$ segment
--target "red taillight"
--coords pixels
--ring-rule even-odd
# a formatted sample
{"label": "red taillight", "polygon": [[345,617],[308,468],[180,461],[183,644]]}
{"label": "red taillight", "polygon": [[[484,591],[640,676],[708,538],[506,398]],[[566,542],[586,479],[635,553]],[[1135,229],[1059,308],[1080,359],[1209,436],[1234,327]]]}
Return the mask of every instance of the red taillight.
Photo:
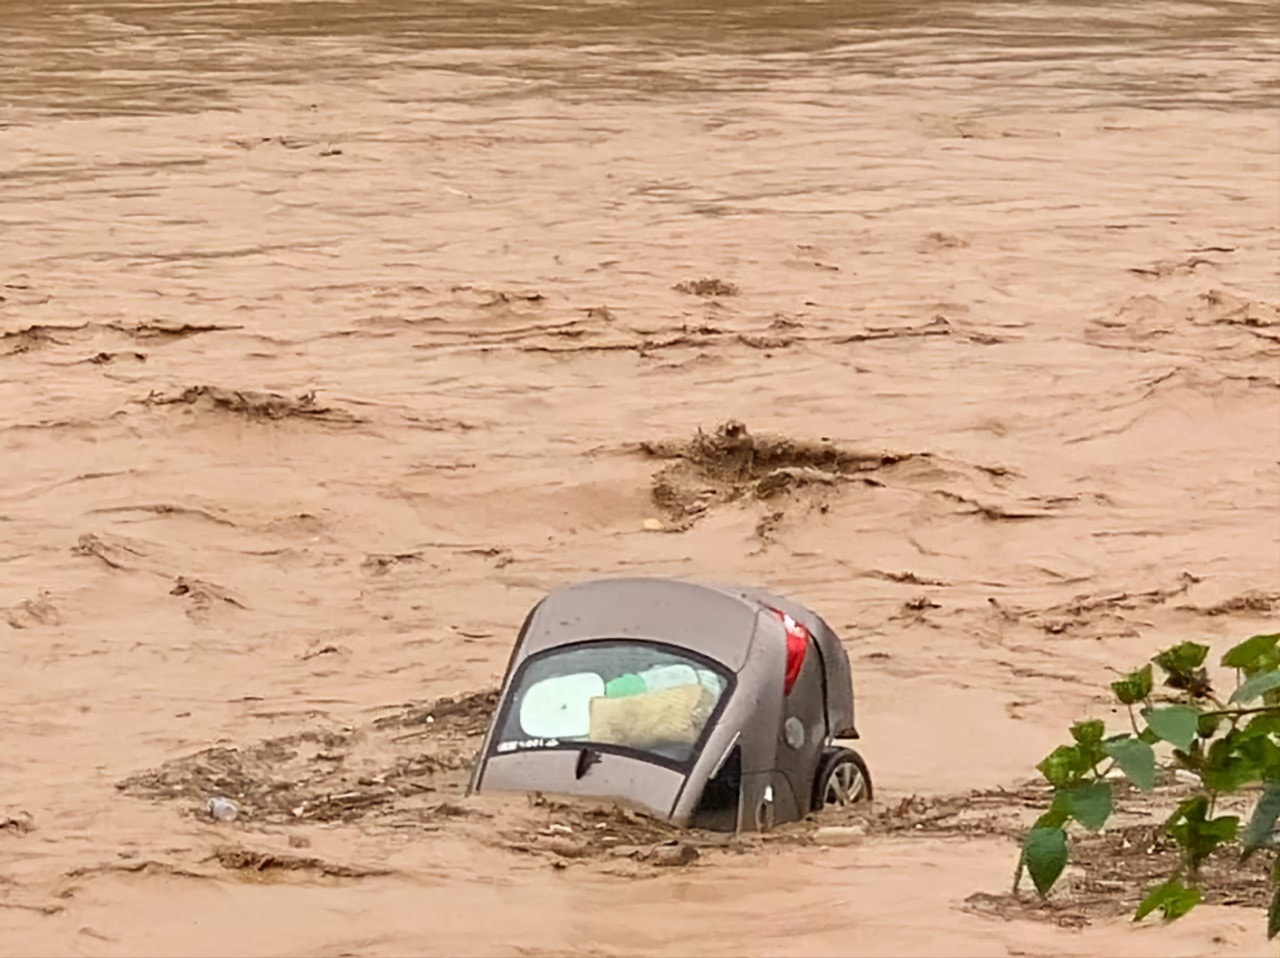
{"label": "red taillight", "polygon": [[801,671],[809,643],[809,633],[806,627],[778,609],[769,609],[783,624],[786,631],[787,654],[784,681],[784,695],[790,695]]}

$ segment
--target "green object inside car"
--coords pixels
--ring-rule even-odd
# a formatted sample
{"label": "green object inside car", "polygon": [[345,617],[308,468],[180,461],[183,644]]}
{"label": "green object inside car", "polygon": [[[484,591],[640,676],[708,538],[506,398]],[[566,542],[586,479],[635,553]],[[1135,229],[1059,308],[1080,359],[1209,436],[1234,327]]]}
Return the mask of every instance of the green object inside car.
{"label": "green object inside car", "polygon": [[626,673],[608,682],[605,687],[605,695],[609,698],[619,698],[641,694],[647,691],[646,683],[639,675],[632,673]]}

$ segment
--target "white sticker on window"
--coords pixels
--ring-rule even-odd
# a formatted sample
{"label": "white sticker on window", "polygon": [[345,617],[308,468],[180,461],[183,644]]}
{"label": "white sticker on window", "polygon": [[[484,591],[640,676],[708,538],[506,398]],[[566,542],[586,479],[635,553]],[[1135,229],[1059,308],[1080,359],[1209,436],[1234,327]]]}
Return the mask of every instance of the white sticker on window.
{"label": "white sticker on window", "polygon": [[538,738],[584,738],[590,730],[590,699],[605,695],[605,683],[601,676],[591,671],[545,679],[532,685],[525,694],[520,705],[520,724],[525,735]]}

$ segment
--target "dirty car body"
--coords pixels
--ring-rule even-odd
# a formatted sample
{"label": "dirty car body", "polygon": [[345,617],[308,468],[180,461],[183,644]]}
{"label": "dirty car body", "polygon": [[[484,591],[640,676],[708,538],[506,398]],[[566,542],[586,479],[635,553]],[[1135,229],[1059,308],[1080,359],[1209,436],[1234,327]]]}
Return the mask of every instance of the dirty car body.
{"label": "dirty car body", "polygon": [[[849,660],[837,636],[818,615],[798,603],[758,589],[651,578],[599,579],[555,590],[533,608],[520,630],[504,681],[501,697],[470,781],[474,792],[535,791],[625,800],[675,824],[724,830],[751,830],[802,817],[835,795],[851,800],[870,797],[870,779],[860,757],[835,742],[857,737]],[[833,773],[846,776],[843,793],[829,779]]]}

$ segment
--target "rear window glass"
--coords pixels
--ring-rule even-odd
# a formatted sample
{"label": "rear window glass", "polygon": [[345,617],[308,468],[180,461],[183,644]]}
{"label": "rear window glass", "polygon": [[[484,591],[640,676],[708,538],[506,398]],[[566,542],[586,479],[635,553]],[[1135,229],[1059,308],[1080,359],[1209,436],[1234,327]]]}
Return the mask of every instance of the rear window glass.
{"label": "rear window glass", "polygon": [[506,714],[493,748],[496,753],[591,744],[635,750],[683,764],[691,759],[704,730],[729,685],[728,672],[668,647],[634,641],[596,642],[548,652],[528,660],[506,702]]}

